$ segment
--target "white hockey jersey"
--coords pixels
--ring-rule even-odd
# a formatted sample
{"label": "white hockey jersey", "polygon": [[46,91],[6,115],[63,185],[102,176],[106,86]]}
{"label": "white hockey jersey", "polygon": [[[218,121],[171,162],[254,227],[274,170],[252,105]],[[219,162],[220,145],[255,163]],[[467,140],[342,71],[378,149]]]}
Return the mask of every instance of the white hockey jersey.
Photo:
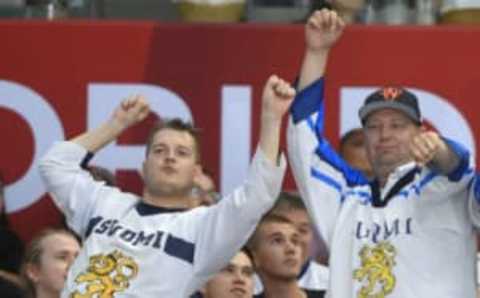
{"label": "white hockey jersey", "polygon": [[62,297],[99,297],[184,298],[189,296],[229,262],[248,239],[263,214],[271,208],[280,191],[286,165],[283,157],[278,167],[268,161],[260,150],[255,154],[245,184],[215,206],[198,208],[188,211],[160,208],[142,203],[141,198],[94,181],[88,173],[80,168],[80,163],[87,153],[83,147],[71,142],[62,142],[54,146],[41,161],[40,170],[54,201],[66,216],[69,226],[84,239],[83,247],[78,257],[70,269]]}
{"label": "white hockey jersey", "polygon": [[399,298],[452,298],[456,297],[475,298],[475,262],[476,240],[469,209],[472,199],[470,188],[474,176],[468,152],[459,145],[447,140],[448,144],[461,160],[459,167],[447,176],[439,174],[427,167],[418,167],[413,163],[402,165],[389,176],[384,188],[380,189],[376,183],[367,181],[359,172],[352,169],[337,155],[324,137],[324,117],[323,78],[300,92],[293,103],[288,131],[288,143],[289,157],[299,191],[307,206],[316,227],[329,247],[330,255],[330,278],[329,295],[333,298],[363,298],[376,297]]}

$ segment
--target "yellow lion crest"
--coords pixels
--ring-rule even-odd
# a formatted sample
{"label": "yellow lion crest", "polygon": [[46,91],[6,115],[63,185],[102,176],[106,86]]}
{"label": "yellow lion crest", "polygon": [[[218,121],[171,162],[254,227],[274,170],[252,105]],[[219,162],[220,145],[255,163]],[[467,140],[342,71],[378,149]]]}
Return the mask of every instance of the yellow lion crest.
{"label": "yellow lion crest", "polygon": [[388,242],[381,242],[372,248],[370,246],[366,245],[360,250],[359,255],[361,259],[361,267],[353,272],[353,277],[360,282],[363,282],[363,286],[358,292],[357,298],[383,298],[391,293],[395,286],[396,280],[393,274],[392,269],[395,264],[395,260],[396,252],[394,247]]}
{"label": "yellow lion crest", "polygon": [[116,250],[113,252],[106,255],[99,254],[91,256],[89,260],[89,265],[86,273],[79,274],[75,280],[79,284],[86,283],[85,292],[83,295],[77,291],[71,294],[70,298],[112,298],[115,293],[123,291],[129,287],[129,281],[138,275],[138,266],[131,257],[125,257],[120,251]]}

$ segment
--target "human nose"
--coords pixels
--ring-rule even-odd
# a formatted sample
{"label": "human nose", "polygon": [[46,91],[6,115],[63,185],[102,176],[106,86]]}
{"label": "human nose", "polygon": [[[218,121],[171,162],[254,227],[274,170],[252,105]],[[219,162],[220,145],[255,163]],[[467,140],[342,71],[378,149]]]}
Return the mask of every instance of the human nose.
{"label": "human nose", "polygon": [[388,139],[392,134],[392,129],[387,125],[382,125],[380,128],[380,135],[381,139]]}
{"label": "human nose", "polygon": [[239,284],[243,285],[246,284],[246,278],[247,278],[243,272],[240,271],[242,270],[236,270],[234,273],[234,282],[235,284]]}

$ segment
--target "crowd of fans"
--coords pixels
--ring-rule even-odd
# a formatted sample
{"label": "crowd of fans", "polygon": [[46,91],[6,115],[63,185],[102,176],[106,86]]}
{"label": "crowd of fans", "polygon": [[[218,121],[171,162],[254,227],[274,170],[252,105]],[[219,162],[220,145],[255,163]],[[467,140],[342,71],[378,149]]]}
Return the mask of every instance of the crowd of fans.
{"label": "crowd of fans", "polygon": [[[396,206],[395,195],[402,195],[396,185],[386,192],[391,174],[415,161],[417,166],[407,174],[410,183],[423,179],[415,191],[421,193],[424,186],[434,179],[435,187],[441,188],[443,195],[466,201],[466,189],[462,179],[472,173],[467,171],[468,159],[459,145],[441,138],[436,133],[421,131],[421,117],[415,96],[403,89],[382,89],[368,97],[359,113],[363,127],[347,132],[341,140],[337,156],[323,137],[320,125],[312,125],[311,121],[322,121],[320,112],[312,110],[313,104],[303,105],[311,94],[322,97],[312,90],[322,85],[328,51],[341,35],[345,24],[337,13],[323,8],[309,18],[306,27],[307,47],[296,92],[282,79],[272,75],[267,82],[263,93],[259,144],[246,183],[232,194],[222,197],[217,193],[212,175],[201,162],[198,138],[192,126],[177,119],[156,126],[147,141],[146,160],[143,166],[145,188],[142,198],[122,192],[117,186],[114,174],[103,168],[82,162],[84,156],[95,153],[132,125],[142,121],[149,113],[148,104],[142,96],[131,97],[122,102],[111,118],[98,128],[55,146],[47,155],[40,167],[49,192],[66,217],[65,227],[49,227],[37,235],[25,246],[9,227],[4,207],[4,185],[0,182],[0,292],[3,297],[61,297],[92,297],[113,297],[124,292],[137,297],[153,297],[159,293],[172,293],[173,282],[163,285],[164,280],[178,281],[178,297],[228,298],[233,297],[328,297],[351,297],[342,293],[358,291],[358,297],[374,297],[373,292],[395,295],[395,277],[389,276],[370,289],[366,286],[359,289],[347,284],[340,290],[338,280],[355,278],[361,285],[368,264],[345,275],[342,271],[351,261],[353,249],[331,250],[345,244],[338,237],[364,238],[374,237],[375,249],[366,246],[359,251],[364,263],[376,261],[390,252],[395,258],[395,249],[385,242],[376,243],[378,224],[365,232],[360,220],[353,233],[338,230],[341,222],[358,215],[349,209],[357,208],[366,221],[376,217],[378,209]],[[279,192],[285,168],[285,160],[278,147],[283,115],[290,111],[292,115],[289,130],[289,154],[308,151],[316,156],[298,154],[289,158],[295,162],[294,173],[300,192]],[[360,20],[360,11],[365,12],[365,3],[339,0],[324,5],[334,6],[349,23]],[[361,206],[339,205],[355,195],[371,198],[372,202],[363,202]],[[400,231],[398,220],[394,226],[385,228],[387,238]],[[321,206],[323,198],[334,197],[339,203]],[[412,222],[407,219],[405,234],[412,234]],[[257,1],[257,5],[274,6],[274,1]],[[391,270],[395,261],[385,261],[386,270]],[[398,154],[387,154],[399,147]],[[291,0],[281,5],[296,5]],[[474,279],[474,273],[464,277]],[[428,264],[421,269],[431,270]],[[308,148],[315,142],[318,147]],[[325,188],[325,184],[338,192]]]}

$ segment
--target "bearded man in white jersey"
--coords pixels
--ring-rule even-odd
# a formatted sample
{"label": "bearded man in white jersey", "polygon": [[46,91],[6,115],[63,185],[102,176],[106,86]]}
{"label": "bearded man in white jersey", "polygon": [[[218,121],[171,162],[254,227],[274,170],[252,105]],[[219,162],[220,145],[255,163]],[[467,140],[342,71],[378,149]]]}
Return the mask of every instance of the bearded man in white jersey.
{"label": "bearded man in white jersey", "polygon": [[330,276],[329,295],[334,298],[349,298],[386,297],[391,298],[458,297],[475,298],[474,264],[476,245],[471,213],[475,212],[472,191],[473,171],[469,152],[460,145],[424,128],[417,97],[407,89],[395,87],[382,88],[369,95],[359,111],[369,161],[373,168],[374,180],[368,180],[357,170],[352,169],[334,150],[325,138],[324,127],[324,77],[327,60],[330,50],[343,33],[344,24],[334,11],[322,10],[314,13],[305,25],[306,47],[298,85],[298,93],[291,108],[291,118],[288,131],[288,149],[296,183],[317,228],[329,247],[330,255]]}
{"label": "bearded man in white jersey", "polygon": [[79,164],[89,152],[94,153],[115,139],[129,127],[145,119],[149,112],[148,104],[142,96],[134,96],[124,101],[104,124],[67,142],[58,143],[49,151],[40,164],[41,173],[57,205],[66,216],[68,225],[83,238],[84,245],[77,259],[70,269],[62,297],[156,297],[183,298],[188,297],[197,290],[213,275],[223,268],[248,239],[263,214],[270,209],[279,193],[285,169],[285,160],[279,156],[279,144],[282,116],[287,112],[295,91],[286,82],[275,76],[270,76],[263,91],[259,146],[253,159],[245,184],[213,207],[201,207],[189,210],[195,175],[200,172],[200,161],[199,146],[193,127],[179,120],[170,121],[154,130],[147,143],[146,158],[142,168],[145,185],[142,197],[127,193],[95,181]]}

